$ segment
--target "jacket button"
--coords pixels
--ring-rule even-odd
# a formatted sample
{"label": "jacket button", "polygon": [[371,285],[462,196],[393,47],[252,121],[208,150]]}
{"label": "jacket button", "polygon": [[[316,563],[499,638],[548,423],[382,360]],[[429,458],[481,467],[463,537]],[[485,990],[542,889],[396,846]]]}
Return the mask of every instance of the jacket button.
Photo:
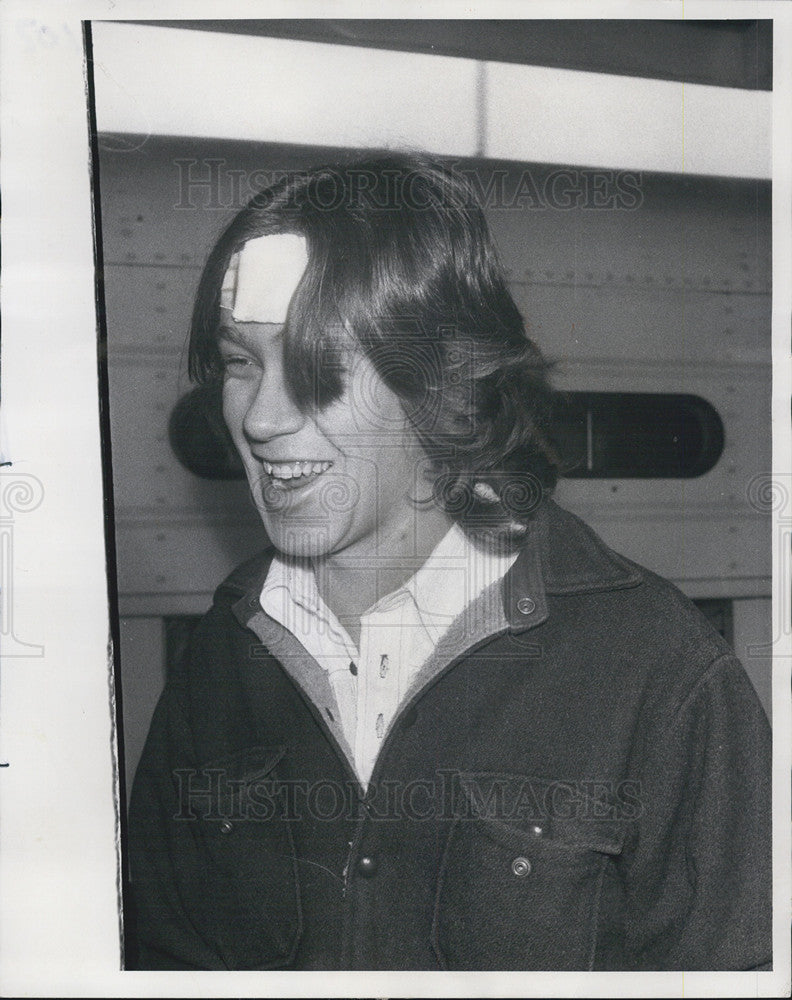
{"label": "jacket button", "polygon": [[530,874],[531,870],[531,862],[526,858],[521,856],[514,859],[511,866],[511,869],[514,875],[518,877],[524,877]]}
{"label": "jacket button", "polygon": [[220,832],[224,834],[229,834],[233,831],[234,827],[233,823],[225,819],[220,825]]}
{"label": "jacket button", "polygon": [[364,877],[371,877],[376,874],[378,867],[376,860],[370,856],[364,856],[359,859],[357,866],[358,874]]}
{"label": "jacket button", "polygon": [[524,615],[530,615],[536,610],[536,602],[531,597],[522,597],[517,602],[517,608],[520,613]]}
{"label": "jacket button", "polygon": [[530,831],[531,835],[537,838],[542,837],[544,833],[544,829],[540,824],[535,824],[530,827]]}

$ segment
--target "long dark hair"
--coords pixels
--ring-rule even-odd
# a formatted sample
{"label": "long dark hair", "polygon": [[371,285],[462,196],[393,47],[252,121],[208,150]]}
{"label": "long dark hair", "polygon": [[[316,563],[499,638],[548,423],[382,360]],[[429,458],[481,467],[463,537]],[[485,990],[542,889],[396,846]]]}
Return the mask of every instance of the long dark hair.
{"label": "long dark hair", "polygon": [[526,333],[523,320],[510,294],[482,211],[467,181],[449,167],[415,156],[390,154],[343,165],[330,165],[293,173],[258,193],[227,227],[212,250],[201,277],[193,315],[189,358],[191,377],[201,383],[220,377],[220,360],[217,345],[222,280],[232,255],[250,239],[270,234],[293,233],[306,237],[309,262],[290,304],[284,332],[289,387],[299,406],[321,410],[344,392],[344,365],[327,362],[327,347],[346,350],[350,337],[401,401],[435,469],[435,500],[464,525],[491,524],[524,525],[542,497],[557,481],[557,461],[548,437],[552,400],[547,363]]}

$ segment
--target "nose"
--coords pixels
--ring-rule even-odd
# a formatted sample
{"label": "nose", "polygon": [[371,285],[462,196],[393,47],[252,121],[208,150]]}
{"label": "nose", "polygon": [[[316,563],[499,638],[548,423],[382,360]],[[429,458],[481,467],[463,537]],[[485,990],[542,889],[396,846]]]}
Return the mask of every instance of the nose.
{"label": "nose", "polygon": [[293,399],[281,371],[264,371],[261,375],[257,385],[251,395],[243,420],[243,432],[250,442],[263,442],[281,436],[297,433],[305,425],[305,416]]}

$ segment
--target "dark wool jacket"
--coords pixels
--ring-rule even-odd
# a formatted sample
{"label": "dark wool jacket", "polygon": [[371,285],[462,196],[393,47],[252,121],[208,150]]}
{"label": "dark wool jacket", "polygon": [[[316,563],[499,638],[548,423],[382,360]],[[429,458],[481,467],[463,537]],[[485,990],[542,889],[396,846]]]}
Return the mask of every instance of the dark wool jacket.
{"label": "dark wool jacket", "polygon": [[364,795],[351,765],[326,675],[290,634],[266,616],[257,601],[270,559],[266,555],[242,567],[223,583],[195,634],[189,658],[167,679],[133,788],[128,838],[142,968],[361,970],[751,969],[771,962],[770,727],[751,685],[729,647],[675,587],[613,553],[581,521],[547,501],[536,516],[520,556],[501,584],[502,617],[484,619],[477,601],[445,635],[384,739],[368,791]]}

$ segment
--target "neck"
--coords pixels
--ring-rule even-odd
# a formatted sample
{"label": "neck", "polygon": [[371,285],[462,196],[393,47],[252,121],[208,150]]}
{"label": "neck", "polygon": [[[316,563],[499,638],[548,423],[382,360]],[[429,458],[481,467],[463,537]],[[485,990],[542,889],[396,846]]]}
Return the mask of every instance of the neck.
{"label": "neck", "polygon": [[424,564],[431,553],[449,530],[453,522],[445,512],[435,508],[422,512],[408,524],[401,524],[382,529],[376,536],[376,546],[369,546],[362,550],[358,545],[324,557],[314,563],[318,590],[322,598],[346,628],[354,642],[359,645],[360,617],[383,597],[402,586]]}

